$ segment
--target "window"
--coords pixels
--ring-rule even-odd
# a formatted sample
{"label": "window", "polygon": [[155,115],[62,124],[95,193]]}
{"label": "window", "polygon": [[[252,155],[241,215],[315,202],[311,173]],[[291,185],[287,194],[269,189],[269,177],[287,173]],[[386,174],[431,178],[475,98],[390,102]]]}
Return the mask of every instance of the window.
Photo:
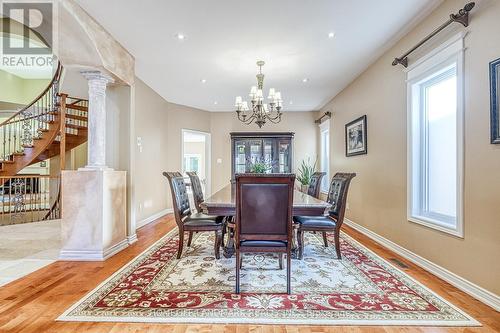
{"label": "window", "polygon": [[462,196],[463,102],[462,98],[463,76],[463,35],[449,41],[413,66],[408,72],[408,96],[409,100],[408,129],[408,220],[417,223],[462,237],[463,233],[462,218]]}
{"label": "window", "polygon": [[199,175],[201,171],[199,167],[199,163],[201,156],[196,154],[184,154],[184,161],[185,171],[188,172],[197,172]]}
{"label": "window", "polygon": [[323,177],[321,185],[321,191],[325,193],[329,191],[329,165],[330,167],[329,158],[329,154],[330,148],[329,150],[330,137],[329,133],[330,125],[330,120],[327,120],[319,125],[320,129],[320,157],[321,155],[320,165],[321,171],[326,173],[325,177]]}

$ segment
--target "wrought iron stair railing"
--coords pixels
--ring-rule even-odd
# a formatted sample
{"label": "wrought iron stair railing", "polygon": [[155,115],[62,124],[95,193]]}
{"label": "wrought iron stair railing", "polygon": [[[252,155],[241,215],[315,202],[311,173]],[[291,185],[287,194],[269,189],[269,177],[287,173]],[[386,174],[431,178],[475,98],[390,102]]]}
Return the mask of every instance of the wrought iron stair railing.
{"label": "wrought iron stair railing", "polygon": [[58,64],[57,70],[48,86],[33,102],[29,104],[0,124],[0,163],[9,163],[13,162],[16,155],[24,155],[25,149],[33,147],[36,140],[41,138],[44,132],[48,131],[50,123],[54,121],[58,111],[59,80],[63,68]]}

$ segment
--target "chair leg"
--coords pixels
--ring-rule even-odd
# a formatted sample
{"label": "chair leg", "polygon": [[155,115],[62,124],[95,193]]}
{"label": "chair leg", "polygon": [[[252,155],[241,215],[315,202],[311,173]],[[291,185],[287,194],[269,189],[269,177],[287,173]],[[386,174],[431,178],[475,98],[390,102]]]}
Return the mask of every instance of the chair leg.
{"label": "chair leg", "polygon": [[177,259],[180,259],[182,254],[184,241],[184,232],[183,230],[179,230],[179,241],[178,248]]}
{"label": "chair leg", "polygon": [[240,253],[238,249],[236,252],[236,283],[235,290],[236,294],[239,294],[240,292]]}
{"label": "chair leg", "polygon": [[300,227],[297,231],[297,235],[298,251],[298,259],[301,260],[303,259],[304,243],[304,232]]}
{"label": "chair leg", "polygon": [[340,242],[340,236],[338,231],[335,231],[334,236],[335,246],[337,257],[337,259],[341,259]]}
{"label": "chair leg", "polygon": [[215,236],[216,238],[214,247],[216,260],[217,259],[220,259],[220,251],[222,239],[222,230],[216,230],[215,232]]}
{"label": "chair leg", "polygon": [[191,247],[191,245],[193,233],[191,230],[189,233],[187,245],[189,247]]}
{"label": "chair leg", "polygon": [[243,263],[243,257],[240,253],[240,257],[239,266],[241,270]]}
{"label": "chair leg", "polygon": [[224,217],[224,219],[222,229],[222,236],[221,247],[224,247],[225,245],[225,237],[227,230],[226,232],[227,228],[227,226],[226,222]]}
{"label": "chair leg", "polygon": [[291,294],[291,252],[290,249],[287,253],[287,294]]}
{"label": "chair leg", "polygon": [[323,231],[322,234],[325,248],[326,247],[328,247],[328,244],[327,235],[326,231]]}
{"label": "chair leg", "polygon": [[283,253],[279,253],[279,269],[282,270],[283,268]]}

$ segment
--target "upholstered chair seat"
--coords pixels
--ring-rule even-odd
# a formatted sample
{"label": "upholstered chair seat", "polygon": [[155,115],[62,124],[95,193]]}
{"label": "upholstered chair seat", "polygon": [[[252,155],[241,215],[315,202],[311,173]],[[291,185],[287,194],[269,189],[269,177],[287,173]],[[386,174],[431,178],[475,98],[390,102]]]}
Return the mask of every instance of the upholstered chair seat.
{"label": "upholstered chair seat", "polygon": [[212,220],[218,223],[222,223],[222,219],[223,217],[216,216],[204,214],[205,213],[201,213],[195,212],[197,213],[191,213],[191,215],[189,217],[190,220]]}
{"label": "upholstered chair seat", "polygon": [[212,226],[216,227],[221,224],[219,223],[214,219],[194,219],[186,218],[184,221],[184,227],[195,226]]}
{"label": "upholstered chair seat", "polygon": [[261,240],[260,240],[248,240],[244,241],[241,241],[240,244],[241,247],[286,247],[287,243],[284,241]]}
{"label": "upholstered chair seat", "polygon": [[312,228],[316,227],[321,228],[326,227],[330,227],[334,228],[336,224],[335,220],[329,216],[328,215],[326,216],[298,216],[294,217],[294,221],[304,227],[308,227]]}

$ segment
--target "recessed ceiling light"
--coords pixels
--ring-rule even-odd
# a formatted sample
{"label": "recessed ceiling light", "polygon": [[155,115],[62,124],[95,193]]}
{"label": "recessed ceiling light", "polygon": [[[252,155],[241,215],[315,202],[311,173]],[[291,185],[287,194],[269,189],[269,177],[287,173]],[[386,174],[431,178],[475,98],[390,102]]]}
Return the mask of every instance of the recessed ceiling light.
{"label": "recessed ceiling light", "polygon": [[293,101],[290,101],[289,104],[292,105],[293,105]]}
{"label": "recessed ceiling light", "polygon": [[178,33],[175,35],[178,40],[185,40],[186,36],[185,35],[181,33]]}
{"label": "recessed ceiling light", "polygon": [[205,83],[208,81],[205,79],[201,79],[200,81],[201,83]]}
{"label": "recessed ceiling light", "polygon": [[217,105],[219,103],[216,101],[214,101],[214,105]]}
{"label": "recessed ceiling light", "polygon": [[334,32],[330,32],[329,34],[328,32],[328,38],[332,38],[336,35],[335,34]]}
{"label": "recessed ceiling light", "polygon": [[307,78],[303,78],[302,81],[304,83],[306,83],[310,80]]}

